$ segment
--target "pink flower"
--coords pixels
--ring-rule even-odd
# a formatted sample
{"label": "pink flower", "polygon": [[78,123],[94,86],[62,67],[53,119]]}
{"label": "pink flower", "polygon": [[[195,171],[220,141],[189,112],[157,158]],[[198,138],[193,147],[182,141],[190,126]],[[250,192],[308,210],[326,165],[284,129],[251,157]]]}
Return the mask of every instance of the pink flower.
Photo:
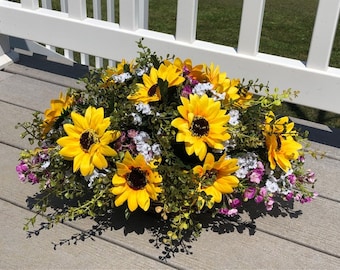
{"label": "pink flower", "polygon": [[289,192],[286,196],[286,200],[288,201],[292,200],[294,196],[293,192]]}
{"label": "pink flower", "polygon": [[263,196],[259,195],[255,197],[254,200],[256,203],[260,203],[264,200]]}
{"label": "pink flower", "polygon": [[259,193],[261,196],[265,197],[267,194],[267,189],[265,187],[261,187]]}
{"label": "pink flower", "polygon": [[238,214],[238,210],[235,208],[233,208],[229,210],[227,214],[227,215],[232,217],[233,216],[237,215]]}
{"label": "pink flower", "polygon": [[303,156],[299,156],[298,160],[302,163],[306,162],[305,161],[305,157]]}
{"label": "pink flower", "polygon": [[237,199],[239,198],[234,198],[230,204],[230,207],[235,208],[236,208],[240,207],[242,203],[241,200]]}
{"label": "pink flower", "polygon": [[296,183],[296,179],[297,179],[295,175],[294,174],[290,174],[289,176],[288,174],[288,179],[291,184],[294,185]]}
{"label": "pink flower", "polygon": [[137,136],[138,133],[139,132],[133,129],[130,130],[129,131],[128,129],[127,134],[129,138],[133,138]]}
{"label": "pink flower", "polygon": [[16,166],[16,170],[18,174],[24,173],[28,171],[28,169],[29,169],[27,164],[23,161],[22,161]]}
{"label": "pink flower", "polygon": [[31,182],[34,184],[39,182],[39,181],[38,177],[33,173],[31,171],[28,175],[28,179],[30,183]]}
{"label": "pink flower", "polygon": [[257,164],[257,168],[253,170],[250,174],[249,179],[250,177],[250,182],[252,182],[258,184],[259,184],[262,179],[262,178],[264,174],[264,167],[262,163],[263,162],[258,161]]}
{"label": "pink flower", "polygon": [[184,87],[181,94],[182,96],[188,98],[192,92],[192,87],[189,85],[188,85],[184,86]]}
{"label": "pink flower", "polygon": [[297,193],[294,198],[296,201],[300,201],[302,199],[302,195],[299,193]]}
{"label": "pink flower", "polygon": [[220,210],[219,208],[219,213],[224,215],[232,217],[238,214],[238,210],[235,208],[230,209],[226,208],[221,208]]}
{"label": "pink flower", "polygon": [[314,183],[316,181],[315,174],[315,173],[309,170],[308,169],[307,180],[309,183]]}
{"label": "pink flower", "polygon": [[255,196],[256,192],[256,188],[254,187],[251,187],[247,188],[244,192],[244,198],[246,201],[250,199],[253,199]]}
{"label": "pink flower", "polygon": [[26,178],[25,174],[19,173],[18,176],[20,181],[25,182]]}
{"label": "pink flower", "polygon": [[266,209],[267,211],[271,211],[273,209],[274,199],[270,197],[269,197],[268,201],[265,202]]}

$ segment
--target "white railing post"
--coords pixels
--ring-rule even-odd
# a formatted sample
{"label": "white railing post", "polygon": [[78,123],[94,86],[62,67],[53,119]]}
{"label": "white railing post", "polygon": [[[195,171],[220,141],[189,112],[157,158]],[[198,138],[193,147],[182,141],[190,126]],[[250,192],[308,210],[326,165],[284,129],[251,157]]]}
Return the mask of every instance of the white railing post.
{"label": "white railing post", "polygon": [[39,0],[21,0],[21,4],[23,8],[32,9],[32,10],[40,8],[39,7]]}
{"label": "white railing post", "polygon": [[0,70],[4,68],[8,65],[18,60],[19,58],[18,54],[10,49],[9,37],[5,35],[1,34],[0,35]]}
{"label": "white railing post", "polygon": [[119,12],[120,16],[119,21],[120,28],[128,30],[137,30],[139,27],[139,19],[138,6],[139,8],[138,1],[140,0],[120,0],[119,3]]}
{"label": "white railing post", "polygon": [[340,6],[340,0],[319,0],[319,3],[315,22],[314,26],[313,33],[306,66],[310,68],[321,70],[328,70],[329,62],[332,50],[337,27],[339,18]]}
{"label": "white railing post", "polygon": [[178,0],[177,5],[177,9],[176,32],[176,40],[186,42],[192,43],[196,38],[197,19],[198,5],[198,0]]}
{"label": "white railing post", "polygon": [[240,30],[238,45],[237,49],[238,53],[247,55],[254,56],[258,53],[260,41],[262,26],[265,4],[265,0],[244,0],[243,5]]}

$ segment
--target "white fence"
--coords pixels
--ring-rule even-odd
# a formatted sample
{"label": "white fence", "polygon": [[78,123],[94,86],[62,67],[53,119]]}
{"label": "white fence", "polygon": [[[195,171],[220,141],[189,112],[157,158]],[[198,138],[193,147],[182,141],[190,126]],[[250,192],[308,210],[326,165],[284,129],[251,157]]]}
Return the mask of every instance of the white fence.
{"label": "white fence", "polygon": [[237,49],[196,39],[196,28],[199,0],[178,0],[177,7],[176,34],[173,35],[147,30],[148,11],[147,7],[148,0],[119,0],[119,23],[114,22],[114,0],[107,0],[108,13],[106,21],[101,20],[100,0],[93,0],[94,18],[88,18],[86,12],[86,0],[61,0],[61,11],[51,10],[50,0],[41,0],[41,8],[38,0],[21,0],[21,3],[0,0],[0,61],[6,61],[9,57],[13,57],[8,45],[8,35],[47,44],[56,47],[66,48],[65,52],[68,57],[72,58],[72,51],[81,52],[81,59],[84,64],[88,64],[88,55],[96,56],[96,66],[100,66],[103,58],[119,61],[123,58],[132,59],[136,57],[136,43],[142,36],[146,45],[161,55],[172,54],[182,58],[191,58],[194,63],[214,63],[220,65],[221,70],[227,71],[229,77],[235,77],[248,79],[257,79],[265,83],[269,81],[271,87],[277,87],[281,89],[291,88],[300,91],[300,95],[294,102],[304,105],[340,114],[340,69],[328,67],[340,11],[340,0],[319,0],[319,4],[309,51],[307,62],[261,53],[259,53],[259,45],[265,4],[265,0],[243,0],[242,17],[238,45]]}

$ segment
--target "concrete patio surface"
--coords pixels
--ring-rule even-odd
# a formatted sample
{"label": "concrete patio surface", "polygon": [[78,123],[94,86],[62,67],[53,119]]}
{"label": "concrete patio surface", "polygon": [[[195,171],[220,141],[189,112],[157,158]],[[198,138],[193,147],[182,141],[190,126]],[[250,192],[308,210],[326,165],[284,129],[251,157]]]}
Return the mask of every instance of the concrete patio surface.
{"label": "concrete patio surface", "polygon": [[[160,260],[163,249],[156,247],[155,227],[158,223],[152,215],[137,215],[127,222],[118,214],[111,227],[99,227],[97,222],[88,218],[69,223],[58,224],[49,230],[42,230],[29,236],[22,228],[26,218],[34,215],[28,206],[30,197],[38,190],[38,186],[22,183],[18,180],[15,169],[20,151],[31,146],[19,137],[22,130],[14,129],[17,123],[31,120],[31,116],[34,111],[44,111],[49,105],[50,99],[58,97],[60,92],[70,87],[83,87],[77,83],[77,78],[82,77],[88,70],[82,66],[73,66],[51,62],[42,57],[21,55],[19,62],[10,65],[0,72],[0,153],[1,157],[0,170],[1,187],[0,192],[0,269],[340,269],[340,130],[296,119],[297,124],[302,128],[310,130],[311,145],[313,149],[325,153],[325,158],[316,160],[308,156],[306,166],[316,172],[318,180],[314,188],[319,194],[318,198],[310,204],[295,204],[294,212],[288,214],[278,211],[270,215],[262,216],[255,219],[253,225],[248,227],[237,224],[233,226],[217,226],[205,229],[197,241],[187,243],[187,252],[178,252],[165,261]],[[91,235],[92,228],[97,228],[97,233]],[[245,216],[245,223],[251,220]]]}

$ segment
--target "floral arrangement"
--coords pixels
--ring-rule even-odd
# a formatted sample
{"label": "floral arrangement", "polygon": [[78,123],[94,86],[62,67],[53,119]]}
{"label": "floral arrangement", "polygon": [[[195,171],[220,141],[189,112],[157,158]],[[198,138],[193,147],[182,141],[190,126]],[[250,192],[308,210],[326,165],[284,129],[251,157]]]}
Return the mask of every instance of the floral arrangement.
{"label": "floral arrangement", "polygon": [[[289,89],[280,93],[276,88],[272,94],[267,86],[256,81],[245,82],[238,79],[231,79],[214,64],[202,64],[194,65],[190,59],[183,60],[173,57],[162,58],[138,41],[140,51],[137,58],[130,62],[123,60],[114,67],[92,70],[84,80],[86,89],[70,89],[51,102],[51,107],[43,114],[36,112],[31,123],[18,123],[24,130],[23,137],[27,137],[36,149],[23,151],[16,169],[21,181],[39,185],[39,191],[34,198],[37,215],[46,213],[55,198],[63,199],[63,206],[46,216],[49,224],[90,216],[95,218],[106,215],[116,208],[125,208],[126,219],[136,211],[151,211],[168,225],[168,230],[161,239],[168,244],[179,241],[187,234],[198,235],[202,228],[199,216],[207,213],[213,217],[236,218],[245,211],[250,201],[270,212],[275,205],[283,201],[309,202],[317,195],[312,190],[316,179],[313,172],[304,168],[304,156],[306,152],[306,138],[297,132],[287,116],[279,117],[274,113],[283,100],[297,94]],[[24,225],[26,230],[37,221],[35,216]]]}

